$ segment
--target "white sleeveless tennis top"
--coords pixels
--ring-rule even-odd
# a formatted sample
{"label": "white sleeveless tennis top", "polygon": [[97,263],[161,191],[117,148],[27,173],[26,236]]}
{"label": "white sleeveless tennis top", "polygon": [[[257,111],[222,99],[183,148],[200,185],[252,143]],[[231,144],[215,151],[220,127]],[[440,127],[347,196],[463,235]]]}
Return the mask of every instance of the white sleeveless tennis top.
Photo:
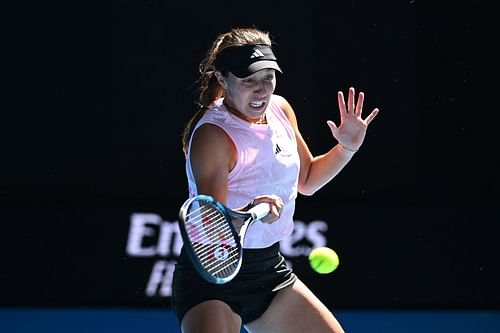
{"label": "white sleeveless tennis top", "polygon": [[[266,111],[267,124],[255,124],[247,122],[227,111],[221,99],[214,102],[211,107],[202,117],[195,127],[194,131],[203,124],[208,123],[221,127],[233,141],[237,150],[237,161],[235,166],[228,176],[228,190],[226,206],[232,209],[242,207],[252,201],[255,196],[270,194],[278,195],[284,201],[284,207],[279,219],[271,224],[267,224],[257,221],[248,230],[242,247],[247,248],[262,248],[267,247],[290,235],[293,229],[293,221],[300,163],[295,135],[292,127],[273,95]],[[198,194],[190,163],[190,155],[189,150],[186,160],[186,170],[190,197]]]}

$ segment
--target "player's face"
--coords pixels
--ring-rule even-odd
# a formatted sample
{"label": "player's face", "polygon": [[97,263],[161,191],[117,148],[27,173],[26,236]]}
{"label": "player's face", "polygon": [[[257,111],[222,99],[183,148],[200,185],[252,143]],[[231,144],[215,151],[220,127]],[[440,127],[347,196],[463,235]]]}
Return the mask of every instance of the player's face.
{"label": "player's face", "polygon": [[259,120],[265,111],[276,86],[276,78],[274,69],[265,69],[256,72],[248,77],[243,78],[239,78],[228,72],[226,79],[225,97],[227,102],[241,114],[239,116],[251,122]]}

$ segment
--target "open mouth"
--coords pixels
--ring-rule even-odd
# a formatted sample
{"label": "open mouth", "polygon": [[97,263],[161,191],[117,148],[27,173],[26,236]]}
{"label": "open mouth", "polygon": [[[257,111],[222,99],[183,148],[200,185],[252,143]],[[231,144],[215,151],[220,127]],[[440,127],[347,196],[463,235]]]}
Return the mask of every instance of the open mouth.
{"label": "open mouth", "polygon": [[260,102],[250,102],[249,105],[253,108],[260,108],[266,103],[262,101],[258,101]]}

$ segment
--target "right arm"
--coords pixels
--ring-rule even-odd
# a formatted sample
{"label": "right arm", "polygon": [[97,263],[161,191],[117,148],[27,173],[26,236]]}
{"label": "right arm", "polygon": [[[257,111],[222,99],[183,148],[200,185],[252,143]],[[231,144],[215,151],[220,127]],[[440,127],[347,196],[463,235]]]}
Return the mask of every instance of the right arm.
{"label": "right arm", "polygon": [[194,133],[190,148],[190,162],[198,193],[212,196],[217,200],[225,204],[227,201],[228,176],[236,162],[236,149],[234,144],[225,132],[220,127],[210,124],[204,124],[197,129]]}
{"label": "right arm", "polygon": [[[237,160],[237,150],[233,142],[223,129],[217,126],[210,124],[204,124],[197,129],[194,133],[190,148],[190,161],[193,174],[196,184],[198,194],[210,195],[225,205],[227,202],[227,196],[229,172],[235,167]],[[271,204],[271,212],[262,222],[270,223],[278,219],[283,206],[282,199],[273,194],[257,196],[254,199],[254,204],[262,202],[267,202]],[[251,207],[248,205],[238,209],[245,210]]]}

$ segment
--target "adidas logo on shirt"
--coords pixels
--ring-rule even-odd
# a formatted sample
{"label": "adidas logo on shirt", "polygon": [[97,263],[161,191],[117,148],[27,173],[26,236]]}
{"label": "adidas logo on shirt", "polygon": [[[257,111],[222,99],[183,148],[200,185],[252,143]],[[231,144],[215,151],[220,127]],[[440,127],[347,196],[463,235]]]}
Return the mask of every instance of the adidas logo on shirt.
{"label": "adidas logo on shirt", "polygon": [[254,51],[250,57],[251,59],[254,58],[263,57],[264,55],[261,51],[257,49],[258,50],[254,50]]}
{"label": "adidas logo on shirt", "polygon": [[275,153],[275,155],[279,154],[281,151],[281,149],[278,144],[276,144]]}

